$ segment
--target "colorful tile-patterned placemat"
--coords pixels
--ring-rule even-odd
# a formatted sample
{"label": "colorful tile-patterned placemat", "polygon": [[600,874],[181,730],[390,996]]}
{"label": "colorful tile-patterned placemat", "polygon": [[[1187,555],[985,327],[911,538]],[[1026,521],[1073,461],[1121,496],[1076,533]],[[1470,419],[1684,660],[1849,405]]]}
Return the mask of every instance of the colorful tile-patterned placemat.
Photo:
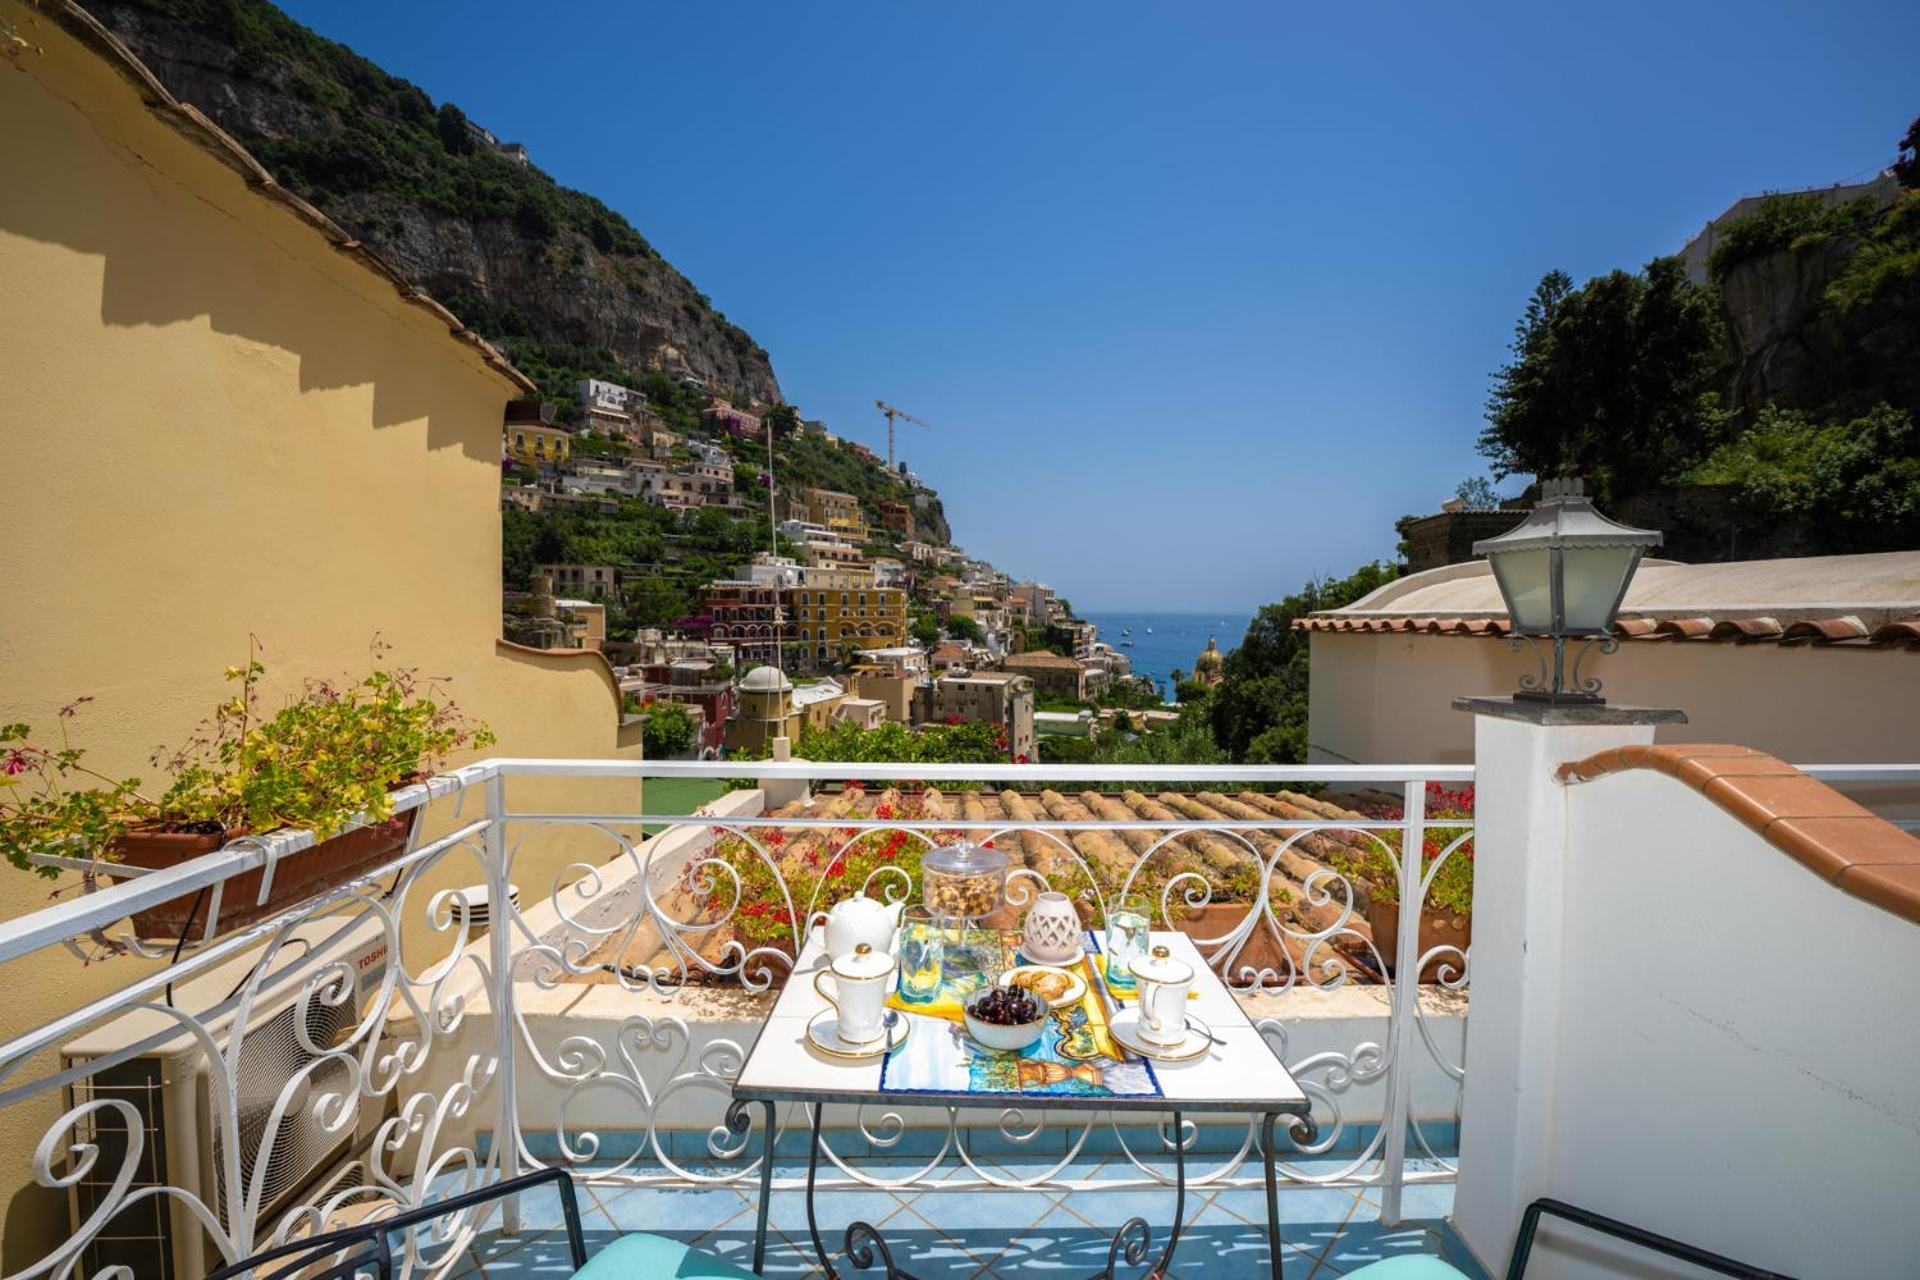
{"label": "colorful tile-patterned placemat", "polygon": [[1109,1031],[1107,1006],[1097,972],[1099,948],[1090,934],[1085,941],[1086,953],[1075,969],[1087,984],[1086,994],[1070,1008],[1056,1011],[1036,1044],[1016,1054],[991,1051],[976,1044],[965,1032],[962,1007],[968,997],[994,983],[1009,969],[1027,962],[1018,954],[1018,934],[976,929],[950,941],[937,984],[929,982],[925,998],[911,997],[913,975],[903,975],[888,1005],[920,1020],[913,1036],[882,1063],[882,1092],[960,1092],[990,1094],[1106,1096],[1160,1096],[1161,1090],[1149,1063],[1122,1050]]}

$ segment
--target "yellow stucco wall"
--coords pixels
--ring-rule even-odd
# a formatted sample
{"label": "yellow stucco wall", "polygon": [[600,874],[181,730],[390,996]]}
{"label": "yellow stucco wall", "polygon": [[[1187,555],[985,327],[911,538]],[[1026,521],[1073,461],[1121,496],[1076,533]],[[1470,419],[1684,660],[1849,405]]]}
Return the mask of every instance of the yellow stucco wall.
{"label": "yellow stucco wall", "polygon": [[[0,67],[0,423],[0,719],[53,729],[57,706],[84,693],[95,700],[73,726],[95,763],[114,776],[145,771],[154,746],[180,740],[223,691],[222,671],[260,637],[276,700],[307,677],[363,673],[375,634],[393,646],[393,661],[449,678],[459,700],[498,731],[502,755],[639,756],[638,731],[619,727],[617,688],[599,655],[538,655],[499,645],[499,458],[502,409],[515,387],[433,317],[151,113],[114,67],[14,0],[0,0],[0,14],[45,50]],[[12,1272],[66,1231],[64,1199],[23,1187],[28,1151],[58,1111],[50,1098],[0,1110],[0,1272]],[[126,957],[85,967],[61,952],[5,966],[0,1035],[10,1035],[146,972]],[[516,783],[515,806],[638,806],[638,784]],[[559,837],[530,840],[514,874],[529,894],[542,893],[571,855]],[[0,918],[46,905],[48,883],[0,865]],[[478,879],[469,859],[438,877],[444,886]]]}

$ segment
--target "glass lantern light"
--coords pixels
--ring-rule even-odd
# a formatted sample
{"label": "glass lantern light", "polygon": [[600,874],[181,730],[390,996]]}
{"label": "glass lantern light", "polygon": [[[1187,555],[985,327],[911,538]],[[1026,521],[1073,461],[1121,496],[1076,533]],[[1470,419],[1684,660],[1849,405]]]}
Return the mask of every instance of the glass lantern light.
{"label": "glass lantern light", "polygon": [[[1473,552],[1488,558],[1510,618],[1514,647],[1546,640],[1551,644],[1551,666],[1541,654],[1541,673],[1522,676],[1516,699],[1570,705],[1602,705],[1599,680],[1580,676],[1580,661],[1596,643],[1605,653],[1616,646],[1611,628],[1634,572],[1645,553],[1662,542],[1662,533],[1619,524],[1596,512],[1577,478],[1544,481],[1539,502],[1518,526],[1498,536],[1474,542]],[[1568,669],[1568,640],[1585,640]]]}

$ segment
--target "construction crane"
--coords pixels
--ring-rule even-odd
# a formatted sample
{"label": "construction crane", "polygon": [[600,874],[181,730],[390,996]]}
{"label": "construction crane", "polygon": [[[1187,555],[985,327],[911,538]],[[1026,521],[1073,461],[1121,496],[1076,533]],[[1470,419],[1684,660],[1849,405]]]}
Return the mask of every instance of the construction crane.
{"label": "construction crane", "polygon": [[887,417],[888,427],[888,469],[892,472],[895,468],[895,419],[898,418],[923,427],[931,427],[931,424],[907,412],[876,398],[874,402],[877,408]]}

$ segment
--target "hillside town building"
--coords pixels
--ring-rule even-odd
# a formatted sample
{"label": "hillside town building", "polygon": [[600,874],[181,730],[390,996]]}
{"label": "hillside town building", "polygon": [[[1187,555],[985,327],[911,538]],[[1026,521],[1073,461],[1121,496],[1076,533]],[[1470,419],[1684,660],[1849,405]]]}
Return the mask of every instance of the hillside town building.
{"label": "hillside town building", "polygon": [[508,403],[503,426],[503,439],[506,455],[529,466],[557,466],[571,456],[572,432],[551,422],[551,407],[534,400],[518,399]]}
{"label": "hillside town building", "polygon": [[1030,678],[1038,692],[1084,701],[1088,696],[1085,669],[1078,660],[1043,650],[1009,655],[1000,664],[1003,670]]}
{"label": "hillside town building", "polygon": [[868,527],[858,499],[852,494],[820,488],[808,488],[800,495],[806,511],[806,519],[854,542],[864,542],[868,535]]}
{"label": "hillside town building", "polygon": [[1035,758],[1034,683],[1025,675],[1002,671],[962,675],[949,673],[918,685],[913,709],[915,720],[922,723],[988,723],[1003,727],[1010,756],[1017,762]]}

